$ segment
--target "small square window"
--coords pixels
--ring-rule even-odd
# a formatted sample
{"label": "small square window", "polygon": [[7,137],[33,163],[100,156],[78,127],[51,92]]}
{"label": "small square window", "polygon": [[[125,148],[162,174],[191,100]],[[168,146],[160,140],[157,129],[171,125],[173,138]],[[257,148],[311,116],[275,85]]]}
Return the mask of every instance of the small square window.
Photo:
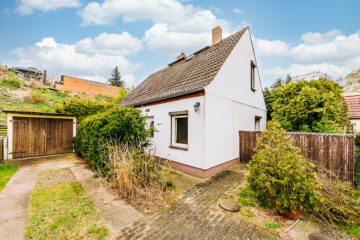
{"label": "small square window", "polygon": [[172,139],[171,146],[186,148],[187,148],[188,142],[188,115],[179,115],[175,116],[172,116]]}

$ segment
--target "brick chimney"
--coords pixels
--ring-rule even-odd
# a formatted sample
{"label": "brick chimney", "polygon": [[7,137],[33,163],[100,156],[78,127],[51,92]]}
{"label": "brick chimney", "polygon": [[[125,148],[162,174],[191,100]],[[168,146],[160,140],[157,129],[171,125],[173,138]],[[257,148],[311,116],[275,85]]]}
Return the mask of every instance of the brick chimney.
{"label": "brick chimney", "polygon": [[220,42],[221,42],[222,38],[222,31],[221,27],[218,26],[213,29],[212,30],[212,45],[216,45],[217,44]]}
{"label": "brick chimney", "polygon": [[181,59],[182,58],[186,58],[186,56],[183,51],[178,57],[177,55],[177,60]]}

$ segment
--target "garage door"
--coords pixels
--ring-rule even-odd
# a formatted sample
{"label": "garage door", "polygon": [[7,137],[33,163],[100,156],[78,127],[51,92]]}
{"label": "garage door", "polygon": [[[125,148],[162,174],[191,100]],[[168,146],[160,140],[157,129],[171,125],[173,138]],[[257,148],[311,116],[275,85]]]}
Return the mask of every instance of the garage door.
{"label": "garage door", "polygon": [[13,117],[13,139],[12,158],[18,158],[47,155],[53,154],[68,153],[73,151],[73,146],[72,142],[73,134],[73,119],[62,119],[40,118]]}

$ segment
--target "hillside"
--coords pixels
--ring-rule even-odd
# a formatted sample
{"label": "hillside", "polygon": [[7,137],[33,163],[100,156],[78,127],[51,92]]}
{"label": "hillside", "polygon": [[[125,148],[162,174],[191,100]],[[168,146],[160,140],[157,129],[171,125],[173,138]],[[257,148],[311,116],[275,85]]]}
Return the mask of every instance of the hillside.
{"label": "hillside", "polygon": [[61,104],[63,100],[73,97],[78,98],[85,98],[95,100],[108,102],[113,101],[113,98],[88,94],[81,94],[58,90],[49,86],[45,86],[38,82],[21,80],[12,73],[0,77],[0,119],[4,119],[5,115],[1,110],[35,111],[38,112],[55,112],[57,105]]}

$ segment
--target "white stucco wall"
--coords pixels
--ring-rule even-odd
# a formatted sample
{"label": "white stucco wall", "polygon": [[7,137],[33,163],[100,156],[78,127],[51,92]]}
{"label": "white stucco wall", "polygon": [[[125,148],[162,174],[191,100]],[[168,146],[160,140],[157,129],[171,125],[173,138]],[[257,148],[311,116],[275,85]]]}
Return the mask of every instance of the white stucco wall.
{"label": "white stucco wall", "polygon": [[350,119],[350,121],[353,127],[353,130],[357,133],[359,133],[360,131],[360,119]]}
{"label": "white stucco wall", "polygon": [[260,125],[260,130],[264,130],[266,127],[266,111],[264,110],[248,106],[232,100],[210,93],[206,93],[205,98],[205,149],[204,147],[206,169],[234,159],[239,157],[239,130],[248,130],[255,131],[255,116],[261,116]]}
{"label": "white stucco wall", "polygon": [[263,96],[262,87],[258,70],[255,73],[255,85],[256,91],[251,91],[250,68],[251,61],[256,61],[251,40],[250,30],[246,31],[225,62],[215,78],[205,89],[205,149],[206,169],[239,157],[239,130],[255,130],[255,116],[260,116],[260,130],[266,129],[266,108]]}
{"label": "white stucco wall", "polygon": [[[206,166],[204,159],[204,96],[197,97],[149,106],[142,107],[143,114],[146,115],[145,111],[146,109],[150,109],[147,115],[153,117],[156,130],[153,141],[153,148],[155,151],[155,155],[159,157],[171,160],[184,164],[204,169]],[[171,141],[171,119],[170,112],[184,111],[188,110],[188,149],[187,151],[169,148]],[[200,102],[200,107],[197,113],[195,112],[193,107],[196,102]]]}

